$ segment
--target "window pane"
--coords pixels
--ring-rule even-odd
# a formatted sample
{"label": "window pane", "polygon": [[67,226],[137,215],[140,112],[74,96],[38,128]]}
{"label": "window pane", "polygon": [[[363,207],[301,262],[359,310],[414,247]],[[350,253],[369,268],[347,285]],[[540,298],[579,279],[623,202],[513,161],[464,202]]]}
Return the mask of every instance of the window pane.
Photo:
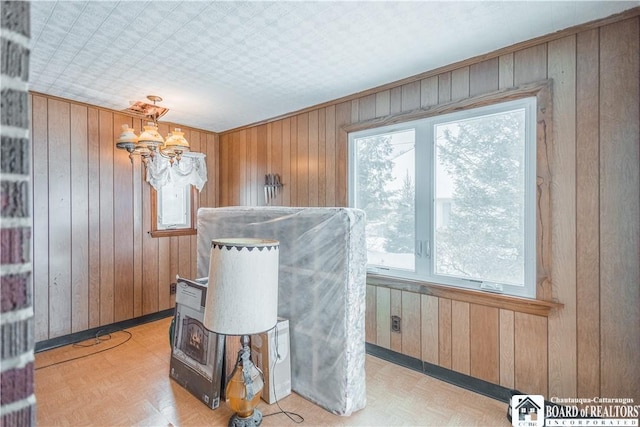
{"label": "window pane", "polygon": [[166,228],[172,226],[188,227],[188,197],[189,186],[179,185],[173,185],[167,184],[160,188],[159,201],[159,217],[158,226]]}
{"label": "window pane", "polygon": [[524,285],[524,247],[525,225],[524,221],[525,187],[525,109],[516,110],[435,125],[436,164],[435,179],[435,274],[467,279],[515,285]]}
{"label": "window pane", "polygon": [[369,265],[415,271],[415,265],[415,132],[414,129],[400,132],[386,133],[354,139],[355,161],[355,207],[365,210],[367,217],[366,231]]}

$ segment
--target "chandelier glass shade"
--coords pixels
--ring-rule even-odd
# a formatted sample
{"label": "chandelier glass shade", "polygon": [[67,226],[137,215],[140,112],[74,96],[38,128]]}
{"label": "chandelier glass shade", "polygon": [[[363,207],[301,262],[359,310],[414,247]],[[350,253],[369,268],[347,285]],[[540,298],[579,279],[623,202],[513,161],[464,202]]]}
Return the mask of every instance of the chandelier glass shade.
{"label": "chandelier glass shade", "polygon": [[173,150],[176,154],[188,151],[190,149],[188,141],[184,137],[184,132],[182,132],[180,128],[175,128],[173,132],[169,134],[166,140],[164,145],[166,150]]}
{"label": "chandelier glass shade", "polygon": [[142,148],[157,147],[155,148],[162,147],[164,143],[163,137],[159,134],[157,125],[150,121],[147,125],[143,126],[144,131],[140,135],[138,139],[138,143]]}

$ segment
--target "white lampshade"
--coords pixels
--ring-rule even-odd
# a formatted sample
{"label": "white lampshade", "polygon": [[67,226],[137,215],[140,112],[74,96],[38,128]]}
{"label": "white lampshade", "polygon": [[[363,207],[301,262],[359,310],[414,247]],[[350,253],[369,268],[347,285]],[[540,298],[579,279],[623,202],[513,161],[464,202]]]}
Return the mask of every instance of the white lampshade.
{"label": "white lampshade", "polygon": [[275,240],[240,238],[212,239],[209,273],[209,281],[203,323],[206,328],[217,333],[227,335],[249,335],[264,332],[274,327],[277,322],[279,253],[279,242]]}

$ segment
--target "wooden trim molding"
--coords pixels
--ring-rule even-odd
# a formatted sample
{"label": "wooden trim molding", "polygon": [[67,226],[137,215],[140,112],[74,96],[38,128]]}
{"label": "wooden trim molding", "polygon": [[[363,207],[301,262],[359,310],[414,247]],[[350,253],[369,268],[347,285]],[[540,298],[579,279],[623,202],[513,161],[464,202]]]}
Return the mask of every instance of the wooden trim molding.
{"label": "wooden trim molding", "polygon": [[341,129],[348,133],[400,123],[409,121],[422,119],[439,115],[490,105],[501,102],[505,102],[535,95],[538,99],[538,113],[542,110],[551,119],[551,115],[546,112],[550,102],[551,79],[538,82],[526,84],[516,87],[512,87],[484,94],[450,102],[442,103],[432,106],[420,108],[406,112],[384,116],[343,126]]}
{"label": "wooden trim molding", "polygon": [[157,230],[149,231],[150,236],[155,238],[166,237],[182,236],[189,235],[197,235],[197,229],[193,228],[184,228],[186,229],[166,230]]}
{"label": "wooden trim molding", "polygon": [[475,377],[449,369],[385,348],[366,341],[365,345],[366,353],[387,361],[391,362],[422,373],[429,376],[479,394],[508,403],[512,394],[512,389]]}
{"label": "wooden trim molding", "polygon": [[366,284],[370,285],[411,292],[475,304],[492,307],[541,316],[548,317],[553,310],[557,309],[561,309],[564,305],[558,302],[536,299],[529,299],[500,294],[453,287],[435,284],[422,281],[371,274],[367,274]]}
{"label": "wooden trim molding", "polygon": [[[533,314],[548,315],[548,309],[543,309],[543,313],[533,313],[528,307],[528,301],[549,301],[552,297],[551,264],[551,207],[550,188],[551,180],[550,157],[553,152],[553,131],[552,80],[548,79],[511,88],[508,88],[429,107],[421,108],[402,113],[389,115],[342,126],[345,135],[352,132],[435,116],[522,98],[536,96],[536,108],[536,235],[536,300],[523,299],[526,303],[516,303],[514,310]],[[506,308],[505,304],[513,304],[512,300],[503,300],[499,305],[485,304],[502,308]],[[490,294],[492,298],[497,294]]]}
{"label": "wooden trim molding", "polygon": [[[147,119],[138,115],[131,113],[126,110],[117,110],[70,99],[41,92],[29,90],[29,94],[37,96],[41,96],[49,99],[56,100],[74,105],[85,107],[105,112],[129,117],[135,120],[142,120],[143,124],[148,121]],[[215,131],[206,129],[193,127],[188,125],[165,121],[158,121],[158,126],[165,124],[170,128],[180,127],[183,131],[188,130],[215,135],[219,135],[219,133]],[[116,129],[120,130],[120,124]],[[115,138],[114,140],[114,146],[115,144]]]}
{"label": "wooden trim molding", "polygon": [[85,330],[46,340],[42,340],[35,343],[35,351],[36,353],[80,342],[97,337],[99,335],[107,335],[114,332],[120,331],[146,323],[151,322],[169,317],[174,316],[175,312],[175,308],[170,308],[164,310],[125,320],[106,325]]}

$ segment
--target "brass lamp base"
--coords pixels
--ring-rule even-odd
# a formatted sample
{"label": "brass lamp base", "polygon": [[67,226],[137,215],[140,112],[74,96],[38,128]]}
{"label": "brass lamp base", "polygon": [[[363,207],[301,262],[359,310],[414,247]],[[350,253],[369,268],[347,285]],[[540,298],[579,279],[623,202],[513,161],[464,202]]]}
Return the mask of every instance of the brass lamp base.
{"label": "brass lamp base", "polygon": [[235,413],[230,419],[228,425],[230,427],[256,427],[261,424],[263,417],[262,413],[257,409],[264,383],[262,376],[262,372],[251,362],[249,345],[250,339],[248,335],[241,335],[241,342],[242,348],[238,353],[238,357],[236,365],[228,381],[226,388],[226,399],[229,406]]}
{"label": "brass lamp base", "polygon": [[260,426],[261,422],[262,422],[263,416],[260,410],[255,409],[252,415],[244,418],[239,416],[235,414],[229,419],[228,427],[255,427]]}

